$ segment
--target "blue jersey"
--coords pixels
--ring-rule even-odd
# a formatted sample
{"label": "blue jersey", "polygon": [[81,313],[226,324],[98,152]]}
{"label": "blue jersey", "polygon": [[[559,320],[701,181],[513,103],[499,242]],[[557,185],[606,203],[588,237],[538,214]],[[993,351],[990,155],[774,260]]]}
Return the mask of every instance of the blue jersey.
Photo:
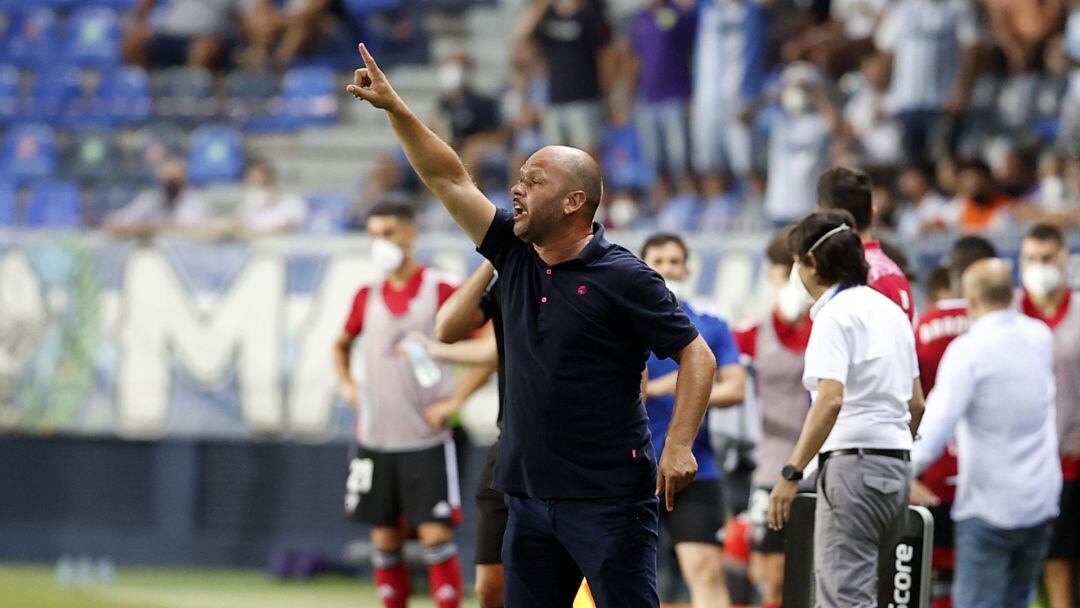
{"label": "blue jersey", "polygon": [[[698,312],[688,303],[682,303],[682,309],[696,326],[714,354],[719,367],[738,363],[739,352],[726,322],[718,316]],[[650,429],[657,459],[662,454],[667,430],[672,417],[675,400],[673,394],[667,396],[648,398],[645,403]],[[695,479],[718,479],[721,475],[713,455],[706,424],[703,424],[694,442],[693,453],[697,460],[699,469]],[[649,379],[659,378],[677,370],[679,365],[672,359],[659,359],[655,354],[651,354],[647,364]]]}

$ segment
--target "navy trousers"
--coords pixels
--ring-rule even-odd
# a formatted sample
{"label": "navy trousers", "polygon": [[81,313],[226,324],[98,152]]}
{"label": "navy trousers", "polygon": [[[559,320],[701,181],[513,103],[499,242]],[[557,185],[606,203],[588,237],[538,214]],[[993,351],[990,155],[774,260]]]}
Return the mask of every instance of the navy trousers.
{"label": "navy trousers", "polygon": [[659,600],[656,590],[656,566],[658,527],[658,501],[655,497],[578,500],[540,500],[522,496],[506,495],[509,514],[503,549],[505,576],[505,599],[507,608],[569,608],[583,578],[587,579],[598,608],[658,608]]}

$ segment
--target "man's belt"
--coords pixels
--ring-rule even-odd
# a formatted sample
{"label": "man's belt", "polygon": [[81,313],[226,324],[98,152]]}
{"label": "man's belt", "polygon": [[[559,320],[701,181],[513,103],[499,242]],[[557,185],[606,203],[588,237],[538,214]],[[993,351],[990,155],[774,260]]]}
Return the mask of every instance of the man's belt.
{"label": "man's belt", "polygon": [[850,455],[870,455],[890,457],[902,460],[905,462],[910,462],[910,450],[888,449],[862,448],[851,448],[849,449],[839,449],[819,454],[819,470],[823,467],[825,463],[830,457]]}

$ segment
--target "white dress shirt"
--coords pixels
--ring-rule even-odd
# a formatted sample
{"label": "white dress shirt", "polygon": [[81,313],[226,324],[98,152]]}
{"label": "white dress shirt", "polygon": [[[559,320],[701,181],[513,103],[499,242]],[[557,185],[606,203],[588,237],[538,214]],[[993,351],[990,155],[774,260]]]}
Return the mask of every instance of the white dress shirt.
{"label": "white dress shirt", "polygon": [[950,343],[940,363],[934,389],[930,393],[920,431],[923,438],[914,445],[913,462],[917,475],[934,461],[955,432],[959,449],[959,472],[952,518],[957,521],[976,517],[1000,529],[1028,528],[1057,516],[1062,479],[1055,422],[1055,388],[1051,333],[1045,324],[1010,309],[988,313],[973,322],[968,332]]}
{"label": "white dress shirt", "polygon": [[909,405],[919,372],[911,323],[901,308],[885,296],[870,287],[864,285],[841,289],[834,286],[825,292],[810,311],[813,324],[805,356],[803,383],[816,400],[819,379],[836,380],[844,385],[843,403],[835,424],[820,451],[825,452],[839,449],[864,448],[910,450],[912,446]]}

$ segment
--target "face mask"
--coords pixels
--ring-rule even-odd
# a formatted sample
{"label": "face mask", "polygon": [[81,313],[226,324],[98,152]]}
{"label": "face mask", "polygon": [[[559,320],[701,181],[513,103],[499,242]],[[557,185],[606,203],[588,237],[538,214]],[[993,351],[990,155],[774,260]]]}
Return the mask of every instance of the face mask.
{"label": "face mask", "polygon": [[809,97],[806,91],[800,87],[793,87],[789,86],[782,91],[780,101],[783,108],[788,114],[797,114],[805,112],[808,108],[809,104]]}
{"label": "face mask", "polygon": [[461,63],[455,61],[443,64],[439,69],[437,77],[440,90],[444,93],[453,93],[461,89],[464,83],[465,69]]}
{"label": "face mask", "polygon": [[777,293],[777,299],[776,304],[778,313],[783,320],[789,323],[792,323],[803,317],[809,305],[809,300],[794,282],[789,280]]}
{"label": "face mask", "polygon": [[244,193],[244,197],[243,206],[250,209],[261,209],[270,205],[272,197],[272,189],[265,187],[248,187]]}
{"label": "face mask", "polygon": [[182,184],[177,181],[167,181],[162,185],[166,199],[171,201],[177,198],[182,188]]}
{"label": "face mask", "polygon": [[1038,297],[1045,297],[1062,286],[1064,277],[1062,272],[1057,266],[1039,264],[1029,266],[1024,269],[1021,276],[1021,281],[1025,289],[1030,293]]}
{"label": "face mask", "polygon": [[667,287],[678,300],[682,300],[689,295],[690,287],[686,281],[664,280]]}
{"label": "face mask", "polygon": [[808,302],[813,302],[813,297],[805,285],[798,273],[798,264],[793,264],[789,278],[788,284],[799,297]]}
{"label": "face mask", "polygon": [[633,221],[637,217],[638,211],[637,205],[633,199],[625,198],[617,198],[610,203],[608,210],[608,216],[614,226],[621,227],[625,227]]}
{"label": "face mask", "polygon": [[405,255],[402,249],[395,244],[387,240],[377,238],[372,241],[371,248],[371,253],[372,263],[381,274],[385,275],[395,271],[403,265]]}

